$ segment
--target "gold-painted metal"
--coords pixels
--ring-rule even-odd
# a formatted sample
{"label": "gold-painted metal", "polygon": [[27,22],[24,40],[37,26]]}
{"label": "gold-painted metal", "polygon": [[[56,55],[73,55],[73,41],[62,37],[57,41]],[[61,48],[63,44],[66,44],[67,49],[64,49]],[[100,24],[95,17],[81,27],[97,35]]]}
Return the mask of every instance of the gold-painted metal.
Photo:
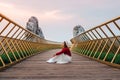
{"label": "gold-painted metal", "polygon": [[92,41],[89,41],[87,48],[85,50],[85,54],[88,55],[87,52],[87,51],[91,45],[92,43]]}
{"label": "gold-painted metal", "polygon": [[113,22],[120,31],[120,26],[118,26],[118,25],[114,20]]}
{"label": "gold-painted metal", "polygon": [[100,48],[101,44],[102,44],[103,40],[101,40],[98,47],[95,52],[93,58],[95,58],[95,56]]}
{"label": "gold-painted metal", "polygon": [[120,45],[116,52],[111,62],[112,64],[115,59],[120,49]]}
{"label": "gold-painted metal", "polygon": [[4,68],[5,66],[5,64],[2,58],[0,56],[0,60],[3,66]]}
{"label": "gold-painted metal", "polygon": [[12,61],[9,55],[8,54],[7,50],[6,50],[1,41],[0,40],[0,44],[8,58],[11,64],[12,62]]}
{"label": "gold-painted metal", "polygon": [[[5,21],[5,26],[1,25],[2,29],[0,32],[0,53],[1,51],[0,56],[0,69],[4,69],[2,68],[9,66],[26,58],[36,54],[36,53],[46,50],[56,48],[60,48],[61,44],[61,43],[56,42],[47,40],[45,39],[43,39],[29,31],[25,29],[21,26],[16,23],[3,15],[0,12],[0,23],[4,23]],[[10,26],[10,29],[7,33],[6,31]],[[10,25],[12,24],[13,26]],[[15,32],[12,32],[13,31]]]}
{"label": "gold-painted metal", "polygon": [[0,20],[0,23],[3,19],[2,17]]}
{"label": "gold-painted metal", "polygon": [[5,41],[10,49],[10,50],[12,53],[16,61],[18,61],[18,60],[15,55],[13,50],[10,46],[7,40],[5,38]]}
{"label": "gold-painted metal", "polygon": [[[77,51],[83,55],[88,56],[90,58],[101,62],[112,66],[116,66],[117,64],[117,68],[119,67],[120,69],[120,27],[119,23],[120,21],[120,17],[116,18],[100,25],[89,30],[84,32],[77,36],[71,39],[71,41],[73,44],[73,45],[77,44],[77,46],[73,46],[72,49],[72,50]],[[109,24],[115,25],[113,26],[109,26]],[[117,33],[119,34],[115,34],[116,31],[118,31]],[[107,28],[107,32],[106,30]],[[86,38],[85,36],[86,34]],[[115,30],[116,29],[118,30]]]}
{"label": "gold-painted metal", "polygon": [[10,22],[9,22],[0,33],[0,36],[5,30],[8,26],[9,26]]}
{"label": "gold-painted metal", "polygon": [[116,38],[115,38],[110,46],[110,47],[107,52],[103,60],[104,62],[105,60],[107,57],[107,56],[109,53],[115,42]]}
{"label": "gold-painted metal", "polygon": [[93,53],[93,52],[95,49],[99,41],[97,41],[99,40],[95,41],[95,45],[94,45],[92,50],[91,51],[90,55],[89,55],[90,57]]}

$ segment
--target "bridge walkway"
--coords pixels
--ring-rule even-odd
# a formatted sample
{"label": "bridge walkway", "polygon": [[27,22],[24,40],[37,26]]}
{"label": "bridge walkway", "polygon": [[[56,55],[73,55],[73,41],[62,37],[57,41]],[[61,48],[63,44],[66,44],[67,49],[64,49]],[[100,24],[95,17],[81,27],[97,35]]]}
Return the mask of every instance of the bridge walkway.
{"label": "bridge walkway", "polygon": [[58,51],[60,50],[58,49],[53,49],[55,50],[51,50],[44,52],[41,53],[32,57],[28,58],[25,60],[17,64],[12,66],[7,69],[0,72],[0,80],[119,80],[120,78],[120,69],[118,69],[108,66],[104,64],[102,64],[96,61],[83,57],[76,54],[72,53],[73,59],[72,58],[72,63],[66,64],[61,64],[63,65],[57,64],[50,64],[46,63],[46,59],[47,61],[52,55]]}

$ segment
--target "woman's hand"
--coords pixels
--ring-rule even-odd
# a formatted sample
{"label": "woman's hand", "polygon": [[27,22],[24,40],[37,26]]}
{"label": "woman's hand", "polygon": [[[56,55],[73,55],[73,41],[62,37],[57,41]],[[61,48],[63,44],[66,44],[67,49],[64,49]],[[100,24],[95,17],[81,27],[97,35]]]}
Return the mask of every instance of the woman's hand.
{"label": "woman's hand", "polygon": [[54,54],[53,57],[57,55],[55,54]]}

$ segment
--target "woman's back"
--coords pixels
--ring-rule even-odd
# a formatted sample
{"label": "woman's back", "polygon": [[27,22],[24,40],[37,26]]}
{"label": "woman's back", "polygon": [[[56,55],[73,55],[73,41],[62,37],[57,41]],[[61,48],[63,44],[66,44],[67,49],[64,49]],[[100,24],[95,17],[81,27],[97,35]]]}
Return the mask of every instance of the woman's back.
{"label": "woman's back", "polygon": [[64,54],[71,56],[71,52],[70,52],[69,48],[63,48],[64,52]]}

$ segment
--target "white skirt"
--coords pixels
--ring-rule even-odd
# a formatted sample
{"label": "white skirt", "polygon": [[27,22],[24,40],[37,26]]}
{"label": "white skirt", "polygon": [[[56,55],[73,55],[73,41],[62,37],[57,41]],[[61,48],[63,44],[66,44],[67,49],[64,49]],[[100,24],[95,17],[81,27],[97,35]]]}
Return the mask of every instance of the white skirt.
{"label": "white skirt", "polygon": [[54,63],[63,64],[71,62],[72,58],[72,57],[69,56],[64,54],[64,53],[60,55],[57,55],[53,57],[46,61],[46,62],[50,63]]}

